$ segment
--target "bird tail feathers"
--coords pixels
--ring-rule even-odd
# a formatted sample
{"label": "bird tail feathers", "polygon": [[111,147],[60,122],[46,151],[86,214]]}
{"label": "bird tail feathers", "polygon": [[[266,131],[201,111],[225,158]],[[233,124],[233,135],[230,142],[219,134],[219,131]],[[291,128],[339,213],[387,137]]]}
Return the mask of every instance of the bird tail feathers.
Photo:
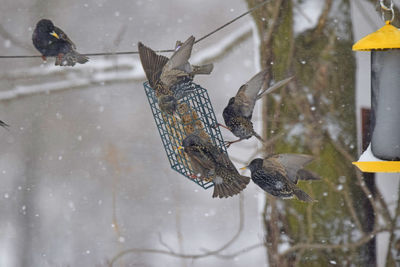
{"label": "bird tail feathers", "polygon": [[297,173],[297,175],[298,179],[303,180],[321,180],[321,177],[315,173],[311,171],[303,169],[300,169]]}
{"label": "bird tail feathers", "polygon": [[313,202],[313,200],[310,196],[300,189],[296,188],[295,187],[294,192],[295,196],[300,200],[306,202]]}
{"label": "bird tail feathers", "polygon": [[214,67],[212,63],[210,64],[208,64],[199,66],[193,65],[193,70],[191,74],[193,75],[202,74],[210,74],[212,72],[213,68]]}
{"label": "bird tail feathers", "polygon": [[65,54],[61,54],[56,57],[55,65],[64,66],[73,66],[77,63],[83,64],[87,62],[89,59],[88,57],[81,54],[77,52],[72,50],[72,51]]}
{"label": "bird tail feathers", "polygon": [[83,55],[76,52],[75,51],[77,58],[76,62],[82,64],[83,64],[89,61],[89,58],[88,57]]}
{"label": "bird tail feathers", "polygon": [[265,143],[264,139],[254,131],[253,134],[257,139],[263,143]]}
{"label": "bird tail feathers", "polygon": [[225,198],[230,197],[239,193],[246,187],[250,180],[250,178],[245,176],[239,175],[237,175],[236,179],[230,181],[230,183],[222,182],[223,183],[218,183],[214,181],[214,191],[212,197],[214,198],[218,197],[221,198]]}

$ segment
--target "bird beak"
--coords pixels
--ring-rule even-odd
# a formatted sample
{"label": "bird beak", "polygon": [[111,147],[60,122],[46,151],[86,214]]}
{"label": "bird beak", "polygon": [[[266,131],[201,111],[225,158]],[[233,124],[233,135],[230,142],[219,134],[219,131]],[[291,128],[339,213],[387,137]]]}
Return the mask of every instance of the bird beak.
{"label": "bird beak", "polygon": [[60,39],[59,35],[54,31],[50,32],[50,35],[54,36],[55,38]]}
{"label": "bird beak", "polygon": [[244,170],[248,169],[248,166],[243,166],[245,167],[240,168],[240,170]]}

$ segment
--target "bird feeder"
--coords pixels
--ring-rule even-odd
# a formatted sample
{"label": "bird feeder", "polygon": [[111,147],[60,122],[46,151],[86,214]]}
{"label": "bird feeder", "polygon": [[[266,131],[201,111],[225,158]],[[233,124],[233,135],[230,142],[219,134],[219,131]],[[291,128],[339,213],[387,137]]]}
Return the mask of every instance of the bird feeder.
{"label": "bird feeder", "polygon": [[214,185],[212,181],[196,176],[194,171],[191,166],[190,160],[183,151],[177,148],[182,145],[183,138],[192,133],[198,134],[204,138],[208,138],[215,145],[227,153],[224,141],[220,130],[217,126],[217,121],[207,90],[194,83],[187,83],[182,86],[191,87],[183,89],[189,93],[178,101],[177,116],[171,116],[160,110],[155,92],[147,82],[144,82],[144,89],[150,105],[155,122],[171,167],[174,170],[205,189],[212,187]]}
{"label": "bird feeder", "polygon": [[358,162],[353,163],[364,172],[400,172],[400,69],[400,30],[387,21],[385,26],[373,33],[363,38],[353,45],[353,50],[358,51],[371,51],[371,142],[369,147],[361,156]]}

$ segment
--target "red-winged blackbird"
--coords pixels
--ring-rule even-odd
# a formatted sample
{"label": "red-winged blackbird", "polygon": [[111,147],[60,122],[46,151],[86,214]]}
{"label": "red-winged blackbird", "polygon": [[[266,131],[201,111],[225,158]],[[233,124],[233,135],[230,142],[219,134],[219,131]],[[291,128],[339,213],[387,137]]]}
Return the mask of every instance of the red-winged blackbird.
{"label": "red-winged blackbird", "polygon": [[46,57],[56,57],[55,65],[66,66],[73,66],[77,63],[83,64],[88,61],[88,57],[82,55],[75,51],[76,47],[75,45],[61,29],[55,26],[50,20],[46,19],[41,19],[37,24],[32,36],[33,43],[36,48],[42,55],[43,60],[46,60]]}
{"label": "red-winged blackbird", "polygon": [[267,89],[262,89],[264,83],[267,70],[263,70],[254,76],[245,84],[240,87],[235,97],[230,98],[229,102],[223,111],[223,116],[226,126],[220,125],[230,130],[235,136],[239,137],[239,139],[235,141],[227,142],[228,147],[233,143],[238,142],[244,139],[248,139],[253,136],[263,142],[263,139],[254,131],[252,122],[251,121],[254,108],[256,101],[265,95],[286,84],[293,78],[288,78],[277,83]]}
{"label": "red-winged blackbird", "polygon": [[161,55],[157,55],[151,48],[147,47],[140,42],[138,44],[139,53],[143,68],[150,85],[155,91],[160,109],[170,115],[173,115],[177,107],[177,101],[182,98],[194,88],[190,86],[193,79],[194,75],[201,74],[210,74],[213,68],[213,64],[198,66],[191,65],[188,61],[190,57],[195,38],[191,36],[183,43],[177,42],[175,51],[170,59]]}
{"label": "red-winged blackbird", "polygon": [[249,169],[251,172],[251,177],[252,181],[263,189],[263,190],[272,195],[281,198],[291,198],[295,196],[300,200],[308,202],[313,202],[312,198],[296,186],[298,179],[307,180],[316,180],[320,179],[317,175],[309,171],[303,169],[304,166],[313,160],[312,156],[300,154],[277,154],[263,159],[259,158],[253,159],[249,165],[240,169]]}
{"label": "red-winged blackbird", "polygon": [[191,162],[195,162],[201,172],[207,175],[213,174],[214,190],[212,197],[226,198],[238,194],[246,187],[249,182],[250,178],[245,176],[240,175],[226,153],[208,141],[203,139],[197,135],[191,134],[186,137],[183,142],[184,151],[185,151],[191,160]]}

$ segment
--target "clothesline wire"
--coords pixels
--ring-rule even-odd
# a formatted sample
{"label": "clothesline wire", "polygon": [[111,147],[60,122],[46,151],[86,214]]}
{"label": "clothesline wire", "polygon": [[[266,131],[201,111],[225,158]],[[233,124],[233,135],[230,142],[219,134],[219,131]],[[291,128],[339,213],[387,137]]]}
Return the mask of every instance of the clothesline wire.
{"label": "clothesline wire", "polygon": [[[259,8],[268,2],[270,0],[267,0],[262,2],[245,12],[231,20],[214,30],[200,38],[195,41],[195,43],[198,43],[203,40],[226,27],[236,21],[250,13],[251,13]],[[110,52],[90,53],[86,53],[82,55],[89,56],[113,56],[122,55],[139,54],[139,52],[137,51],[122,51],[118,52]],[[0,59],[10,59],[31,58],[35,58],[42,57],[39,55],[12,55],[8,56],[0,55]],[[154,51],[158,53],[163,53],[174,52],[174,50],[172,49],[163,49],[165,50],[160,50]]]}

